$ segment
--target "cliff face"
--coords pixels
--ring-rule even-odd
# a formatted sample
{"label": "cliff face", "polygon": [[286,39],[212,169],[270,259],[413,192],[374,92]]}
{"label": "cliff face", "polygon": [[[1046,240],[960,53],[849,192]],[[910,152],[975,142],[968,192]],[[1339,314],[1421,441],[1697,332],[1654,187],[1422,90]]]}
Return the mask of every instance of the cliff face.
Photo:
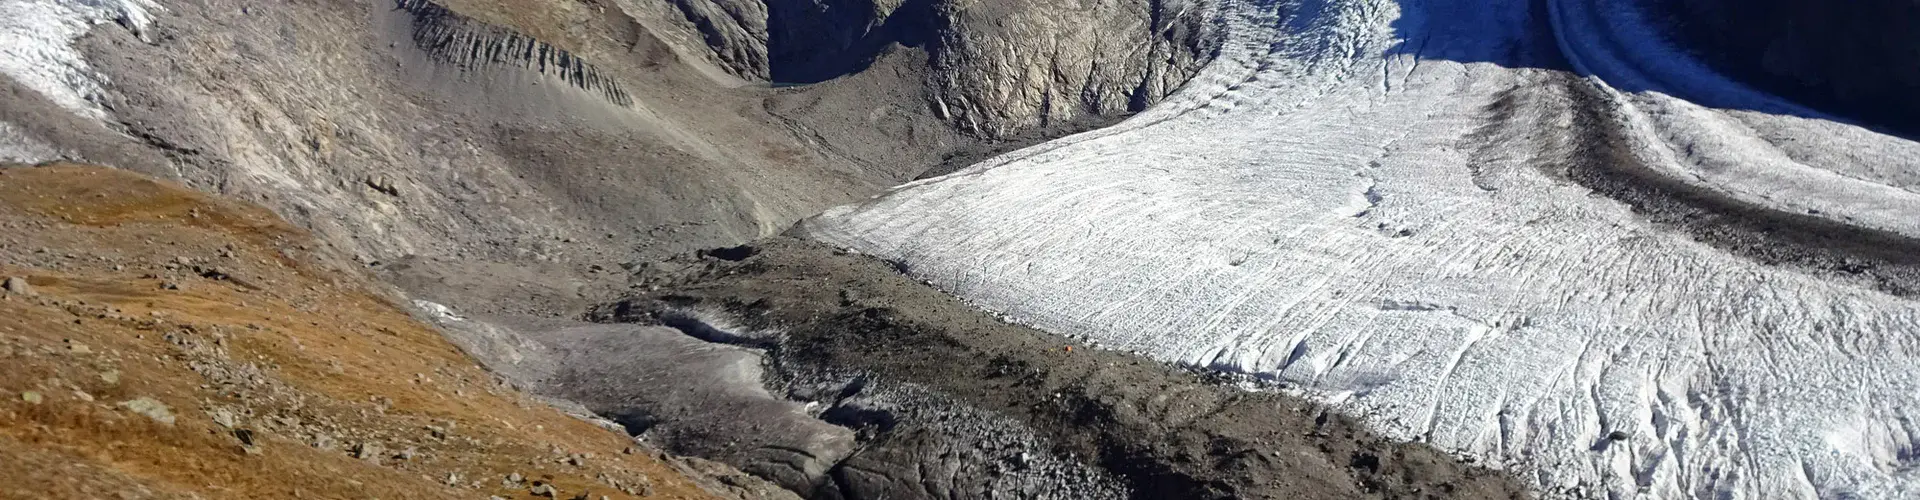
{"label": "cliff face", "polygon": [[1908,0],[1866,0],[1851,2],[1812,2],[1792,0],[1665,0],[1678,19],[1679,32],[1695,49],[1720,68],[1761,87],[1805,104],[1909,132],[1920,131],[1920,63],[1920,1]]}
{"label": "cliff face", "polygon": [[674,0],[684,18],[672,20],[684,32],[697,32],[707,46],[705,57],[742,79],[786,83],[819,82],[864,69],[892,46],[923,48],[928,71],[924,83],[932,92],[929,103],[941,116],[967,132],[991,137],[1143,109],[1176,89],[1199,69],[1217,48],[1207,29],[1209,8],[1197,1],[1109,0],[1094,2],[1059,0],[992,2],[953,0]]}
{"label": "cliff face", "polygon": [[936,103],[942,113],[968,130],[988,134],[1005,134],[1028,128],[1144,109],[1167,95],[1195,74],[1216,48],[1207,34],[1205,10],[1197,2],[1134,0],[1087,2],[1075,0],[1048,0],[1004,4],[958,1],[944,2],[937,12],[952,23],[932,49]]}
{"label": "cliff face", "polygon": [[819,82],[862,70],[890,43],[916,45],[927,31],[925,23],[934,22],[926,0],[909,3],[899,0],[669,0],[684,19],[673,19],[674,23],[697,31],[714,59],[732,73],[744,79],[789,84]]}

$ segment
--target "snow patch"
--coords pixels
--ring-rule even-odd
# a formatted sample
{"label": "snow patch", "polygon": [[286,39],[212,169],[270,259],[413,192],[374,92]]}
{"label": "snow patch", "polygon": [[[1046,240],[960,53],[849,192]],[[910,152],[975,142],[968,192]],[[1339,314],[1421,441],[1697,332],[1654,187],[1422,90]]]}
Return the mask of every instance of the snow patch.
{"label": "snow patch", "polygon": [[431,318],[439,322],[462,322],[468,319],[458,314],[450,307],[442,304],[424,300],[414,300],[413,303],[419,310]]}

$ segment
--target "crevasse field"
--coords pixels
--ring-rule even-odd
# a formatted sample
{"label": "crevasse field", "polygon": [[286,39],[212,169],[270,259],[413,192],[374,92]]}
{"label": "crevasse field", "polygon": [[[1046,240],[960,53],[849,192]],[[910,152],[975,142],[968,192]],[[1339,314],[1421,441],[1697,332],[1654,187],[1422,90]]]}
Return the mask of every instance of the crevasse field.
{"label": "crevasse field", "polygon": [[[1910,301],[1787,266],[1769,266],[1696,241],[1556,173],[1580,162],[1619,161],[1736,202],[1901,235],[1920,237],[1920,146],[1830,119],[1732,83],[1661,43],[1631,1],[1549,0],[1537,11],[1521,0],[1294,0],[1216,5],[1231,36],[1224,55],[1181,94],[1119,126],[1021,151],[952,175],[911,184],[864,204],[837,209],[805,223],[811,236],[901,262],[916,276],[1019,322],[1172,361],[1278,380],[1367,420],[1394,437],[1427,442],[1519,472],[1549,496],[1652,498],[1920,498],[1915,418],[1920,415],[1920,308]],[[1599,155],[1596,137],[1617,146],[1615,158]],[[1561,59],[1577,73],[1538,68]]]}

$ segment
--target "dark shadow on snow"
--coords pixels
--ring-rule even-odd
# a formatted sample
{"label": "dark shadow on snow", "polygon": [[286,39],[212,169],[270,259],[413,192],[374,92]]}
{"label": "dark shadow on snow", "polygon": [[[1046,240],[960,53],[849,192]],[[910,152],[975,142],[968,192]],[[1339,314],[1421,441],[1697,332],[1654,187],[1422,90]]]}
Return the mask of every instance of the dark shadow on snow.
{"label": "dark shadow on snow", "polygon": [[[1905,97],[1880,107],[1850,102],[1818,86],[1797,83],[1762,71],[1764,54],[1748,53],[1715,38],[1705,31],[1722,29],[1723,24],[1695,18],[1712,11],[1701,5],[1721,5],[1727,11],[1741,11],[1748,2],[1732,0],[1530,0],[1523,16],[1487,12],[1498,8],[1479,0],[1399,0],[1403,15],[1391,25],[1402,41],[1389,53],[1425,59],[1568,71],[1599,79],[1615,89],[1629,93],[1658,92],[1714,109],[1747,111],[1845,123],[1912,140],[1920,130],[1920,118],[1910,111],[1920,108],[1920,89],[1889,82]],[[1843,51],[1867,43],[1799,41],[1810,51]],[[1623,16],[1597,17],[1586,12],[1637,10],[1645,24],[1619,22]],[[1888,53],[1885,66],[1912,66],[1911,60]],[[1884,37],[1885,33],[1862,32],[1845,34],[1865,41]],[[1920,56],[1920,43],[1904,48],[1910,56]],[[1834,4],[1828,8],[1840,13],[1852,8],[1845,4]],[[1489,23],[1488,18],[1503,18],[1516,21]],[[1506,37],[1500,42],[1488,42],[1493,37]]]}

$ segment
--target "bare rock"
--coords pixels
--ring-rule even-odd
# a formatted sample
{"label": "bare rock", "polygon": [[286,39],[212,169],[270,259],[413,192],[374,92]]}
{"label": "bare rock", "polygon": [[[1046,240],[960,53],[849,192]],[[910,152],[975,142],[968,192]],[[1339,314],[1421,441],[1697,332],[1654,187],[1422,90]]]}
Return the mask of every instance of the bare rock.
{"label": "bare rock", "polygon": [[364,460],[373,460],[378,458],[381,452],[381,448],[379,444],[370,442],[362,442],[354,446],[353,453],[353,457]]}
{"label": "bare rock", "polygon": [[1196,2],[1133,0],[1097,2],[1070,0],[1034,0],[1018,2],[942,2],[933,13],[947,27],[933,43],[930,83],[935,92],[937,107],[955,124],[978,134],[999,136],[1050,125],[1143,110],[1183,85],[1207,62],[1218,45],[1206,27],[1209,13]]}
{"label": "bare rock", "polygon": [[37,292],[33,288],[24,278],[18,277],[7,277],[4,282],[4,288],[8,293],[13,294],[27,296],[36,296]]}
{"label": "bare rock", "polygon": [[742,79],[788,83],[815,83],[858,72],[896,46],[921,47],[927,52],[927,84],[939,114],[961,129],[985,136],[1005,136],[1039,128],[1141,110],[1174,91],[1210,60],[1219,43],[1209,28],[1210,10],[1198,1],[1123,0],[1119,1],[1037,0],[998,2],[932,0],[674,0],[684,16],[682,31],[702,33],[710,60]]}
{"label": "bare rock", "polygon": [[119,403],[119,406],[166,425],[174,425],[176,418],[167,405],[155,399],[148,397],[143,397]]}

